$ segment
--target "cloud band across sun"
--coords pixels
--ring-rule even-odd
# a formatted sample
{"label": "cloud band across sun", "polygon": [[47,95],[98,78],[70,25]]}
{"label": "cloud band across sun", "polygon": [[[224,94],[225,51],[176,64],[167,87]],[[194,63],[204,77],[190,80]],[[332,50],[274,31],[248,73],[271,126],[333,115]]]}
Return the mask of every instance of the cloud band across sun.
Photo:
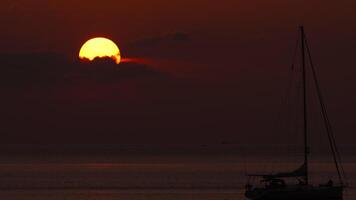
{"label": "cloud band across sun", "polygon": [[83,60],[88,60],[92,61],[96,58],[106,58],[104,57],[112,58],[118,65],[121,61],[121,56],[120,51],[118,47],[114,42],[109,39],[101,37],[97,37],[89,40],[86,42],[84,44],[81,48],[79,54],[79,58]]}

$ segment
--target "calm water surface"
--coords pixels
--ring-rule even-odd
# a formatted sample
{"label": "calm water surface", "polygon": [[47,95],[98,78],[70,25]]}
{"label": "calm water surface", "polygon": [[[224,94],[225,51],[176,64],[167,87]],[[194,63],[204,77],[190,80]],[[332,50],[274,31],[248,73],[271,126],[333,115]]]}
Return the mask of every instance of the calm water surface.
{"label": "calm water surface", "polygon": [[[111,200],[115,199],[126,200],[236,200],[243,199],[244,186],[247,180],[245,176],[246,172],[266,172],[275,169],[292,169],[299,164],[293,162],[283,163],[272,163],[268,157],[251,159],[243,159],[231,156],[146,156],[144,157],[130,157],[100,158],[80,157],[42,158],[20,157],[4,159],[0,165],[0,198],[10,200],[95,200]],[[325,182],[335,174],[331,163],[318,161],[312,164],[312,175],[314,183]],[[356,179],[356,162],[349,158],[345,165],[351,186]],[[346,190],[345,200],[356,198],[353,188]]]}

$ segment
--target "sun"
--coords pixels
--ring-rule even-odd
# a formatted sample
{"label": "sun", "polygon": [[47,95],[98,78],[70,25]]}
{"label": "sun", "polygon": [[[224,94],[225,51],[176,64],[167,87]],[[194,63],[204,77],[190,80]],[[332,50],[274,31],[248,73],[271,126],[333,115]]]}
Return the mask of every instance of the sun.
{"label": "sun", "polygon": [[103,58],[107,57],[111,58],[118,64],[120,63],[121,59],[120,51],[117,45],[111,40],[106,38],[101,37],[97,37],[92,39],[91,39],[84,43],[80,50],[79,54],[79,58],[83,60],[88,60],[92,61],[96,58]]}

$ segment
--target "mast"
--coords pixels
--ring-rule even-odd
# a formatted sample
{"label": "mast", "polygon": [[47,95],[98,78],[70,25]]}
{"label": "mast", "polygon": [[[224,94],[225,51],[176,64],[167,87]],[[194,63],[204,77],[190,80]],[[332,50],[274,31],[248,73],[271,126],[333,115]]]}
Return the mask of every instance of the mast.
{"label": "mast", "polygon": [[307,89],[306,84],[307,86],[306,79],[306,71],[305,52],[305,40],[304,27],[302,26],[300,26],[301,40],[301,50],[302,68],[303,88],[303,117],[304,121],[303,122],[304,142],[304,161],[305,171],[305,175],[304,180],[305,178],[305,184],[307,185],[309,184],[308,167],[308,153],[309,155],[308,148],[308,134],[307,130],[308,126],[307,121]]}

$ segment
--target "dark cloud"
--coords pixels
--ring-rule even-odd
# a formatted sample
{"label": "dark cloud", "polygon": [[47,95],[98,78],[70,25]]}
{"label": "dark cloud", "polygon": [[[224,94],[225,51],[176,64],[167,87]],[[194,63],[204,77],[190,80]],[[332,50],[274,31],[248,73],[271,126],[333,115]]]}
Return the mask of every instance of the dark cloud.
{"label": "dark cloud", "polygon": [[155,70],[148,65],[131,62],[123,62],[118,65],[110,58],[98,58],[93,61],[88,63],[84,62],[79,62],[73,65],[71,72],[67,74],[66,78],[78,81],[79,80],[90,80],[94,81],[98,83],[116,83],[122,80],[127,79],[144,79],[148,78],[160,80],[168,79],[169,75],[159,71]]}
{"label": "dark cloud", "polygon": [[165,45],[181,43],[187,42],[191,41],[191,37],[189,34],[182,32],[174,32],[176,33],[172,33],[161,35],[162,36],[149,37],[135,41],[130,44],[129,45],[130,48],[143,48],[154,47],[160,45]]}
{"label": "dark cloud", "polygon": [[163,73],[156,71],[145,65],[136,63],[124,63],[117,65],[111,58],[103,59],[97,59],[92,62],[71,61],[62,56],[55,54],[42,54],[6,54],[0,56],[0,61],[2,68],[1,78],[2,86],[7,85],[29,86],[30,85],[49,85],[60,82],[76,81],[84,79],[91,79],[100,82],[100,81],[113,82],[123,79],[142,77],[152,77],[161,78],[165,76]]}
{"label": "dark cloud", "polygon": [[152,37],[148,37],[134,41],[125,46],[124,47],[124,54],[129,57],[139,57],[162,58],[177,58],[177,55],[183,55],[186,49],[193,41],[192,36],[186,33],[182,32],[176,32],[172,33],[156,36]]}

